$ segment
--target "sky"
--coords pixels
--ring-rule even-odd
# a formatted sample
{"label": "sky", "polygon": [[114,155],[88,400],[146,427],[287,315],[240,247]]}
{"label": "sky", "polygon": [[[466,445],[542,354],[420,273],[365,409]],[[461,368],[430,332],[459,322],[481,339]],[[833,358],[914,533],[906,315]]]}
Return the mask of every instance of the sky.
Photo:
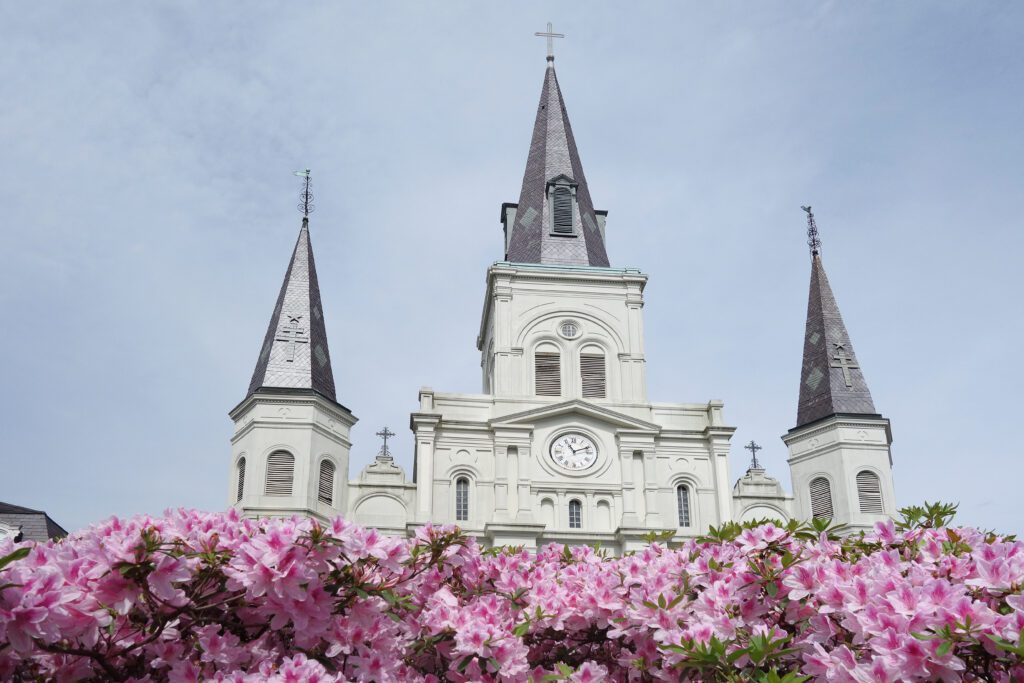
{"label": "sky", "polygon": [[3,3],[0,14],[0,312],[6,322],[0,341],[0,500],[46,511],[70,531],[106,518],[182,506],[219,510],[227,506],[232,424],[227,414],[244,396],[300,224],[297,169],[312,168],[316,209],[310,223],[339,400],[356,414],[350,477],[375,457],[381,426],[392,427],[395,458],[409,473],[413,448],[408,423],[420,386],[455,392],[480,392],[480,360],[475,345],[488,265],[503,258],[499,205],[517,200],[545,66],[544,24],[568,36],[556,44],[558,75],[594,202],[607,211],[610,263],[650,274],[644,314],[649,395],[656,402],[725,401],[725,420],[736,427],[730,463],[734,480],[750,462],[741,445],[756,439],[769,472],[790,487],[783,435],[795,422],[809,267],[802,204],[814,206],[827,270],[876,406],[892,423],[896,504],[958,501],[960,523],[1022,533],[1024,330],[1021,206],[1024,202],[1024,4],[1009,2],[766,2],[305,2]]}

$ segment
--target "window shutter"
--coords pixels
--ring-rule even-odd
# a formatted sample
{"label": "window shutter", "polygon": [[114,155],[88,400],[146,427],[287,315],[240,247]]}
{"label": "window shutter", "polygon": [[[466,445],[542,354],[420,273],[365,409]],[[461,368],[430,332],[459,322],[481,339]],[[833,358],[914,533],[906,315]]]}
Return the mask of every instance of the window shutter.
{"label": "window shutter", "polygon": [[468,521],[469,515],[469,480],[463,477],[456,480],[456,521]]}
{"label": "window shutter", "polygon": [[831,494],[830,485],[827,479],[820,477],[810,481],[811,510],[813,518],[820,518],[831,519],[833,516],[833,508]]}
{"label": "window shutter", "polygon": [[856,478],[860,513],[883,514],[883,509],[882,497],[879,477],[874,473],[869,471],[862,471],[857,474]]}
{"label": "window shutter", "polygon": [[582,529],[582,505],[580,501],[574,499],[569,502],[569,527],[572,529]]}
{"label": "window shutter", "polygon": [[320,463],[319,475],[318,498],[319,501],[328,505],[333,505],[333,493],[335,473],[335,467],[333,463],[326,460]]}
{"label": "window shutter", "polygon": [[677,496],[678,518],[680,527],[690,527],[690,504],[688,487],[680,484],[677,488]]}
{"label": "window shutter", "polygon": [[240,501],[243,498],[246,461],[244,457],[239,460],[237,467],[237,483],[236,502]]}
{"label": "window shutter", "polygon": [[539,352],[535,354],[535,373],[536,395],[541,396],[561,396],[560,370],[560,357],[559,353]]}
{"label": "window shutter", "polygon": [[554,200],[553,215],[553,232],[561,234],[572,234],[573,230],[573,226],[572,195],[570,189],[563,187],[559,187],[554,190],[553,196]]}
{"label": "window shutter", "polygon": [[582,396],[586,398],[604,398],[606,394],[606,369],[604,356],[600,354],[581,354],[580,359],[580,370],[582,385]]}
{"label": "window shutter", "polygon": [[265,491],[265,495],[291,495],[294,469],[294,457],[289,453],[282,451],[276,451],[269,456],[267,463],[267,469]]}

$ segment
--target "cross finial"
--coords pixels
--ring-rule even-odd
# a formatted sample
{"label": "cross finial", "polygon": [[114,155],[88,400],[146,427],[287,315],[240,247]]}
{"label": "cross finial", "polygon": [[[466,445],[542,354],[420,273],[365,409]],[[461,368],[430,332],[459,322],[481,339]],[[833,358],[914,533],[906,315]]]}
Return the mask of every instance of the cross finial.
{"label": "cross finial", "polygon": [[808,245],[810,249],[812,257],[818,255],[820,250],[821,244],[818,233],[811,206],[802,206],[801,208],[807,213],[808,229]]}
{"label": "cross finial", "polygon": [[387,444],[388,438],[395,436],[395,433],[390,431],[386,425],[382,430],[377,432],[376,435],[383,438],[383,445],[377,457],[380,459],[391,459],[391,455]]}
{"label": "cross finial", "polygon": [[565,34],[555,33],[553,31],[553,26],[551,22],[547,22],[547,32],[536,32],[534,36],[542,37],[546,37],[547,41],[547,61],[552,62],[554,61],[554,47],[553,38],[564,38]]}
{"label": "cross finial", "polygon": [[300,202],[297,207],[303,214],[304,218],[308,218],[309,214],[313,212],[315,208],[313,204],[313,195],[311,192],[311,172],[309,168],[302,171],[295,171],[294,175],[304,178],[302,191],[300,194]]}
{"label": "cross finial", "polygon": [[752,455],[752,461],[750,469],[763,469],[757,459],[757,451],[762,450],[762,447],[757,444],[752,439],[744,448],[751,451]]}

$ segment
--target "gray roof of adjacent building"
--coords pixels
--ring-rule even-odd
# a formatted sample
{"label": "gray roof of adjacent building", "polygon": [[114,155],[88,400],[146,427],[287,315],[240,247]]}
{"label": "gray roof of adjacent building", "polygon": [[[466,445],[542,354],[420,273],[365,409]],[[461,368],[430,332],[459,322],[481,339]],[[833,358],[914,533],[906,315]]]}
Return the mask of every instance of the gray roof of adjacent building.
{"label": "gray roof of adjacent building", "polygon": [[0,522],[20,529],[21,536],[19,540],[41,542],[67,536],[68,532],[51,518],[45,512],[11,504],[0,502]]}
{"label": "gray roof of adjacent building", "polygon": [[337,403],[335,387],[325,326],[323,310],[310,238],[308,217],[304,217],[297,241],[271,318],[246,397],[262,389],[309,389]]}
{"label": "gray roof of adjacent building", "polygon": [[[546,70],[518,206],[505,260],[516,263],[538,263],[558,265],[610,266],[604,240],[590,194],[553,64],[550,58]],[[552,209],[549,205],[548,185],[555,179],[575,187],[577,210],[573,218],[574,228],[572,235],[552,234]]]}
{"label": "gray roof of adjacent building", "polygon": [[820,254],[813,253],[796,429],[834,414],[864,415],[878,415],[828,280]]}

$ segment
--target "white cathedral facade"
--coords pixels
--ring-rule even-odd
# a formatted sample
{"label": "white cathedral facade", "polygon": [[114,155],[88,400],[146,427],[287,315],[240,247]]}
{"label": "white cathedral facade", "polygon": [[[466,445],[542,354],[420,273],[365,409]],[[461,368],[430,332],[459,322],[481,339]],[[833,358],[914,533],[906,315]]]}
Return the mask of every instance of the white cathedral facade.
{"label": "white cathedral facade", "polygon": [[519,201],[501,206],[505,256],[489,268],[476,344],[481,354],[482,392],[470,394],[419,389],[419,409],[409,417],[415,443],[412,478],[396,465],[386,448],[353,479],[349,480],[350,429],[357,420],[336,394],[307,217],[303,221],[246,398],[229,413],[234,423],[228,502],[248,516],[306,515],[325,520],[338,515],[402,536],[425,524],[456,524],[485,544],[536,547],[549,542],[598,543],[619,553],[638,548],[650,532],[672,530],[678,538],[692,537],[729,520],[829,517],[858,530],[894,514],[889,421],[876,412],[829,284],[812,234],[811,278],[797,421],[782,438],[788,447],[794,493],[788,493],[756,463],[734,482],[729,471],[732,428],[719,400],[653,403],[647,395],[643,307],[648,276],[638,270],[611,267],[605,247],[605,212],[594,208],[554,69],[549,56]]}

